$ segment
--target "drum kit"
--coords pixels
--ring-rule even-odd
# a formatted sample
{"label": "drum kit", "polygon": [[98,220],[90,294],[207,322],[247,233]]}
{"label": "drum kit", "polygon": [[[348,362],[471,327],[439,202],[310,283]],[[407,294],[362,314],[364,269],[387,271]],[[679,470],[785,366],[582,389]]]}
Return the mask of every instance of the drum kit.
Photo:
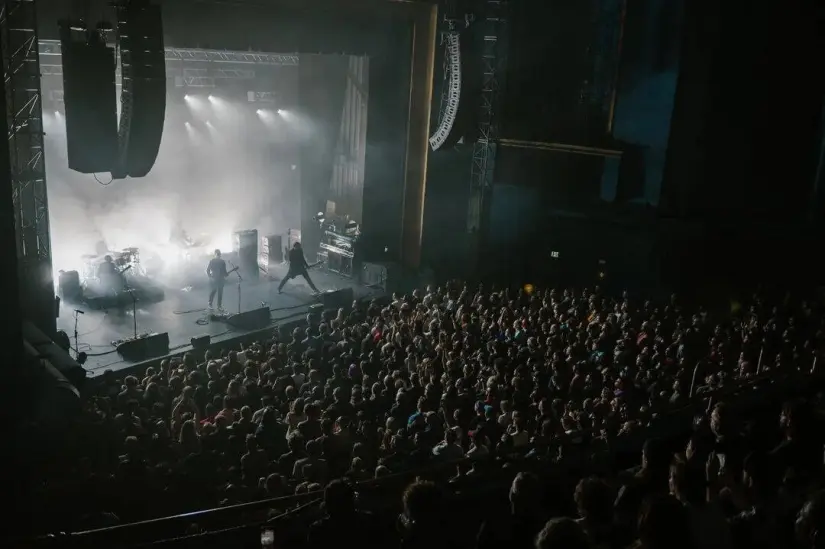
{"label": "drum kit", "polygon": [[[126,248],[119,252],[110,252],[105,255],[110,255],[119,272],[124,273],[129,270],[131,275],[141,275],[145,276],[140,260],[139,248],[134,247]],[[89,254],[82,256],[83,264],[83,268],[81,273],[81,280],[86,283],[93,282],[99,282],[99,267],[105,260],[105,256]]]}

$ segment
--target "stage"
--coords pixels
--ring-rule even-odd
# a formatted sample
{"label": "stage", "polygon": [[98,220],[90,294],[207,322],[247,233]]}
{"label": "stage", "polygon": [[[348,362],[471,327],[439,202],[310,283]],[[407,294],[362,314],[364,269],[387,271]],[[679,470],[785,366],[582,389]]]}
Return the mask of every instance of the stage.
{"label": "stage", "polygon": [[[210,320],[207,314],[208,288],[201,284],[193,284],[193,288],[165,288],[165,300],[156,303],[136,302],[137,334],[168,332],[171,352],[184,351],[190,346],[190,338],[209,334],[213,342],[231,339],[250,331],[230,327],[226,322]],[[78,348],[89,355],[85,368],[89,376],[99,375],[107,369],[120,370],[136,364],[125,360],[116,352],[114,342],[134,337],[134,317],[131,304],[103,310],[95,310],[74,304],[62,303],[56,326],[68,334],[74,348],[75,308],[85,313],[77,315]],[[319,302],[301,277],[288,281],[283,294],[278,294],[277,287],[286,270],[286,265],[276,268],[267,276],[254,281],[244,280],[241,289],[241,310],[246,311],[261,308],[263,303],[271,309],[272,325],[302,318],[311,305]],[[380,296],[381,292],[358,285],[353,281],[331,273],[314,270],[310,274],[321,292],[352,287],[357,299]],[[230,314],[238,312],[238,297],[237,284],[228,280],[224,290],[223,308]]]}

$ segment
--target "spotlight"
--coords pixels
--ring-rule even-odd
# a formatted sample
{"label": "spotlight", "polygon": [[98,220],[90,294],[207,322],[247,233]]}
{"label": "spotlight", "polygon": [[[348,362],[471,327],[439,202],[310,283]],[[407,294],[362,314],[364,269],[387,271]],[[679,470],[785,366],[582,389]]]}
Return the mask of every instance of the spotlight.
{"label": "spotlight", "polygon": [[208,99],[210,102],[214,102],[216,98],[214,96],[210,94],[208,97]]}
{"label": "spotlight", "polygon": [[60,117],[61,115],[60,111],[55,111],[55,115],[56,117]]}
{"label": "spotlight", "polygon": [[190,127],[191,125],[189,121],[186,121],[185,124],[186,127]]}
{"label": "spotlight", "polygon": [[281,109],[277,109],[277,114],[281,115],[285,112]]}
{"label": "spotlight", "polygon": [[261,115],[265,112],[264,111],[260,109],[257,109],[256,112],[256,114],[260,116]]}
{"label": "spotlight", "polygon": [[191,98],[189,94],[185,94],[184,96],[184,100],[188,101],[188,100],[192,99]]}

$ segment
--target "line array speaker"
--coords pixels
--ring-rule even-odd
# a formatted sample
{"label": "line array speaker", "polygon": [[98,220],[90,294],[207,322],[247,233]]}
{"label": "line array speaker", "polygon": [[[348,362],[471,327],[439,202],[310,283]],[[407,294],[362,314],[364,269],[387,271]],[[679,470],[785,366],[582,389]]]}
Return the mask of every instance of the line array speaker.
{"label": "line array speaker", "polygon": [[69,21],[60,21],[61,57],[63,76],[68,165],[70,169],[82,173],[110,172],[113,168],[113,161],[117,156],[117,140],[118,136],[115,75],[115,53],[113,48],[107,47],[101,35],[96,31],[83,32],[83,40],[74,39],[81,33],[73,34]]}
{"label": "line array speaker", "polygon": [[122,89],[121,94],[122,111],[118,133],[118,165],[112,173],[113,178],[143,177],[149,173],[156,160],[161,141],[165,114],[166,94],[165,56],[160,5],[151,4],[149,0],[133,0],[123,3],[118,9],[118,40],[121,56]]}

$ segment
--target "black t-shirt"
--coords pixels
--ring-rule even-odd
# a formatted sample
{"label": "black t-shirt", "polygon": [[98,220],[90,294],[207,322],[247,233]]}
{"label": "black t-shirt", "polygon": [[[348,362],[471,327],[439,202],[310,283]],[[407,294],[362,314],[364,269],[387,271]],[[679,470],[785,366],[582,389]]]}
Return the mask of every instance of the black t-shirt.
{"label": "black t-shirt", "polygon": [[117,268],[112,262],[106,261],[99,266],[98,271],[98,276],[101,277],[109,276],[113,276],[117,274]]}
{"label": "black t-shirt", "polygon": [[302,270],[306,268],[306,261],[302,249],[294,248],[289,251],[289,257],[290,269],[295,270]]}
{"label": "black t-shirt", "polygon": [[224,260],[216,257],[210,260],[207,270],[211,279],[219,281],[223,281],[227,275],[227,271],[226,264]]}

